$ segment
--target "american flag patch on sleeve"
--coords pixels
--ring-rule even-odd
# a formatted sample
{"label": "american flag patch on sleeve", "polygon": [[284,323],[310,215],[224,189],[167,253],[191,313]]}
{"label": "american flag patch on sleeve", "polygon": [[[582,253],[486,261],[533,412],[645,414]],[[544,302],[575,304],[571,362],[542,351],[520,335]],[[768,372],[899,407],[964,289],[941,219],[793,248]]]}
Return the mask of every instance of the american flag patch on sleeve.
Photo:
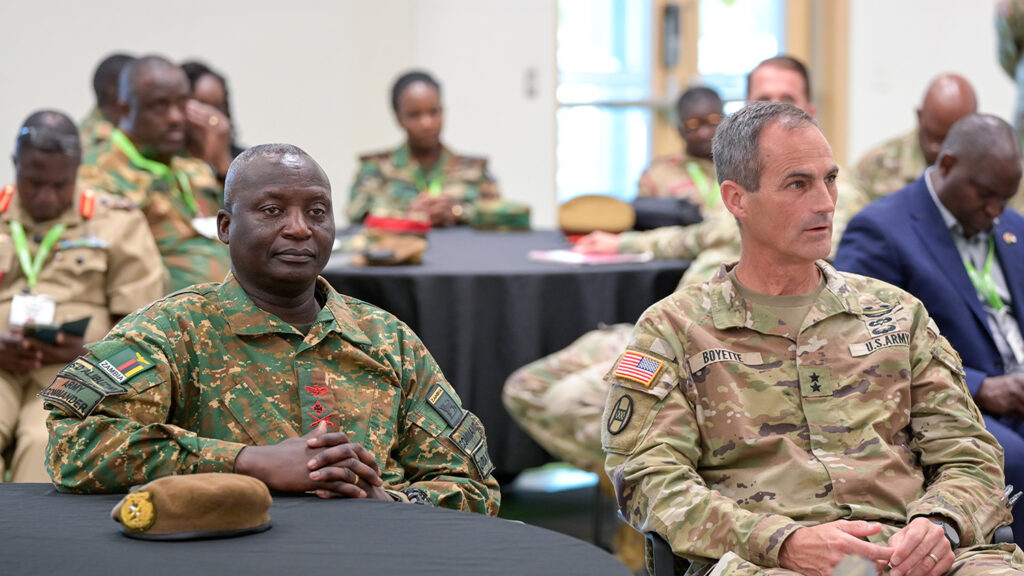
{"label": "american flag patch on sleeve", "polygon": [[639,383],[649,388],[661,370],[664,364],[663,362],[641,353],[629,350],[625,352],[619,360],[613,373],[613,375],[631,380]]}

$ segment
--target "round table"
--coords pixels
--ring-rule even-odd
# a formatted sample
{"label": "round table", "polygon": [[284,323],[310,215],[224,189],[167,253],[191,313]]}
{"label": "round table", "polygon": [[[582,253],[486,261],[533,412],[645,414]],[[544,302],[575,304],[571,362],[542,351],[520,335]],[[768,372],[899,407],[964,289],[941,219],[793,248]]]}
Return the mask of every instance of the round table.
{"label": "round table", "polygon": [[275,495],[270,511],[273,527],[265,532],[235,538],[176,542],[134,540],[121,535],[109,513],[122,495],[83,495],[59,494],[49,484],[0,484],[0,551],[0,572],[6,575],[27,575],[72,573],[79,575],[133,573],[152,575],[175,574],[268,575],[287,574],[334,574],[378,576],[384,574],[448,575],[573,574],[626,576],[630,572],[608,553],[588,543],[555,532],[509,520],[417,505],[365,500],[323,500],[308,495]]}
{"label": "round table", "polygon": [[603,323],[634,322],[647,307],[672,292],[689,263],[685,261],[654,261],[638,263],[579,266],[529,260],[529,251],[568,248],[569,244],[558,231],[494,232],[458,228],[432,230],[422,264],[388,267],[358,267],[347,265],[347,255],[335,255],[322,274],[339,291],[379,306],[406,322],[421,338],[467,407],[481,418],[486,428],[490,452],[499,474],[512,474],[551,459],[519,429],[501,405],[501,388],[506,378],[517,368],[564,347],[583,334]]}

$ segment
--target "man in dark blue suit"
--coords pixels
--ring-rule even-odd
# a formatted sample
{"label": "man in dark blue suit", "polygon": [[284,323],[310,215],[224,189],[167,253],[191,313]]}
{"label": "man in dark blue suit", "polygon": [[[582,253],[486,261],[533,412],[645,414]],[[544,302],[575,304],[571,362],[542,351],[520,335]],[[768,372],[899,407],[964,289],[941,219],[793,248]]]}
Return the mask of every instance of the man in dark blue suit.
{"label": "man in dark blue suit", "polygon": [[[878,278],[902,288],[922,300],[941,331],[962,356],[967,386],[983,413],[986,425],[1004,447],[1006,482],[1024,490],[1024,337],[1024,217],[1005,205],[1016,192],[1022,173],[1019,145],[1012,127],[998,117],[974,114],[961,119],[950,129],[936,163],[925,170],[923,176],[898,192],[873,202],[851,220],[840,243],[835,261],[836,269]],[[1015,540],[1024,543],[1024,513],[1018,513],[1014,525]]]}

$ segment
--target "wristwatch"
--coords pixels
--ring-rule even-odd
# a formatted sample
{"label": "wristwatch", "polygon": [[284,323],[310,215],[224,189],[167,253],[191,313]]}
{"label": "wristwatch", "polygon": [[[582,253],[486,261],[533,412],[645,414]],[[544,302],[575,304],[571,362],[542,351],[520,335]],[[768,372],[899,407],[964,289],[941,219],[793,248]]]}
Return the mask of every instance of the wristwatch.
{"label": "wristwatch", "polygon": [[945,537],[953,550],[955,550],[960,547],[960,539],[956,530],[953,526],[946,522],[939,520],[927,518],[933,523],[941,527]]}

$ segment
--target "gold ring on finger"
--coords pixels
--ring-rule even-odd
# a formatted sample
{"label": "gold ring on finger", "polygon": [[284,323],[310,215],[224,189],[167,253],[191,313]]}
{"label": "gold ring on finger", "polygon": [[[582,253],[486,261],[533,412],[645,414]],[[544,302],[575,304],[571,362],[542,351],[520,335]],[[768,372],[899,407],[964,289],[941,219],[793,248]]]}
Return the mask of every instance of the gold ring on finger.
{"label": "gold ring on finger", "polygon": [[927,556],[931,558],[937,565],[939,561],[939,559],[936,555],[932,553],[928,553]]}
{"label": "gold ring on finger", "polygon": [[[353,483],[354,486],[358,485],[360,479],[357,474]],[[934,556],[933,557],[934,559]]]}
{"label": "gold ring on finger", "polygon": [[215,127],[219,124],[219,120],[220,119],[215,116],[210,116],[208,119],[208,123],[211,127]]}

